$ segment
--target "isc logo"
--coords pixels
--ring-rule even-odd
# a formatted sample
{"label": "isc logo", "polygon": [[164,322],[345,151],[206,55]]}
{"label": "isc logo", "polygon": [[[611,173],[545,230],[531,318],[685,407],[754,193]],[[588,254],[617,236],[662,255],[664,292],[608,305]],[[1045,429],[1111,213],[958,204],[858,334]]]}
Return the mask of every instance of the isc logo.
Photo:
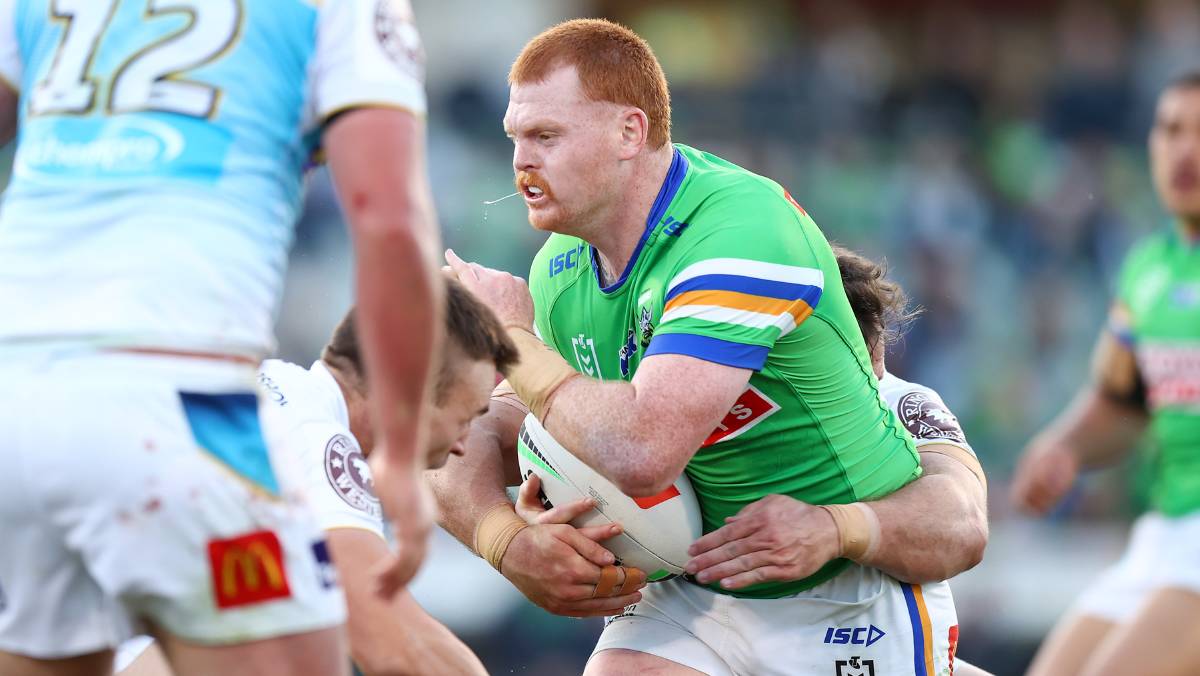
{"label": "isc logo", "polygon": [[664,226],[663,231],[666,236],[678,236],[684,229],[688,227],[688,223],[682,222],[675,219],[673,217],[667,216],[664,221]]}
{"label": "isc logo", "polygon": [[571,269],[577,267],[579,263],[579,259],[584,253],[584,245],[580,244],[575,248],[566,252],[557,255],[550,259],[549,264],[549,276],[552,277],[562,272],[567,269]]}
{"label": "isc logo", "polygon": [[840,628],[829,627],[826,632],[823,643],[839,645],[846,644],[870,646],[885,636],[885,632],[872,625],[868,627]]}

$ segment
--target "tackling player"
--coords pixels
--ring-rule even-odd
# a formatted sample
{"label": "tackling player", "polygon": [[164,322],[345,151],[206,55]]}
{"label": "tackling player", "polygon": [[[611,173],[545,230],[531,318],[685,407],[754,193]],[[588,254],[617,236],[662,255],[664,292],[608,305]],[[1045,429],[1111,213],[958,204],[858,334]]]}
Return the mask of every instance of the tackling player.
{"label": "tackling player", "polygon": [[[747,505],[773,493],[842,509],[819,510],[831,536],[813,544],[826,554],[784,579],[751,578],[701,586],[679,578],[651,586],[632,613],[664,611],[687,662],[675,662],[605,638],[587,673],[733,673],[825,674],[834,669],[869,667],[883,673],[939,673],[948,669],[954,612],[949,594],[928,593],[850,560],[869,548],[879,523],[854,502],[888,495],[921,474],[912,440],[879,396],[862,338],[840,282],[833,253],[815,224],[778,185],[701,151],[670,143],[668,91],[662,71],[647,45],[629,30],[601,20],[576,20],[554,27],[528,43],[510,73],[511,93],[504,127],[515,143],[514,166],[534,227],[554,232],[533,263],[530,284],[447,254],[459,279],[496,311],[520,350],[520,361],[508,376],[513,389],[561,443],[631,496],[654,496],[687,468],[710,532]],[[446,470],[440,488],[443,523],[505,573],[507,547],[532,529],[505,503],[503,459],[494,450],[511,444],[521,419],[520,409],[495,404],[472,434],[471,462]],[[824,642],[831,628],[872,627],[893,636],[867,645]],[[580,604],[601,586],[580,576],[569,591]],[[466,498],[451,491],[466,479],[476,490]]]}
{"label": "tackling player", "polygon": [[[406,590],[391,601],[380,599],[372,587],[371,569],[388,556],[382,512],[366,462],[375,449],[367,384],[352,311],[338,326],[318,361],[308,368],[277,360],[267,360],[258,375],[263,400],[263,426],[285,492],[299,493],[313,508],[347,597],[350,654],[365,676],[397,674],[486,674],[473,653],[445,627],[428,615]],[[516,351],[491,312],[453,280],[447,281],[445,323],[446,344],[437,375],[425,456],[428,468],[442,467],[450,455],[461,455],[471,420],[486,411],[497,371],[506,373]],[[147,655],[139,659],[139,663],[155,658]],[[129,660],[118,657],[118,667]]]}
{"label": "tackling player", "polygon": [[[922,479],[868,505],[882,526],[873,546],[856,561],[882,569],[897,579],[916,584],[942,581],[979,563],[988,538],[986,482],[982,469],[957,420],[935,391],[922,385],[907,382],[886,371],[884,360],[887,346],[914,315],[907,310],[907,297],[897,283],[884,278],[883,269],[866,257],[834,245],[841,281],[864,339],[882,396],[913,438],[921,459]],[[692,548],[695,558],[687,568],[702,581],[754,574],[763,576],[784,575],[789,567],[803,565],[812,552],[798,545],[816,525],[811,520],[812,507],[786,496],[773,495],[747,506],[728,524],[702,537]]]}
{"label": "tackling player", "polygon": [[1200,642],[1187,638],[1200,632],[1200,71],[1178,78],[1160,96],[1149,142],[1152,176],[1160,198],[1175,220],[1174,226],[1144,240],[1128,254],[1119,277],[1116,296],[1094,353],[1091,376],[1071,405],[1029,444],[1018,466],[1012,489],[1013,501],[1031,513],[1044,515],[1072,486],[1079,470],[1112,464],[1127,455],[1147,430],[1159,454],[1150,511],[1136,521],[1125,556],[1087,591],[1046,640],[1030,668],[1030,674],[1143,675],[1192,674],[1200,672]]}
{"label": "tackling player", "polygon": [[[0,212],[0,381],[3,385],[0,491],[0,674],[107,674],[114,646],[138,628],[153,630],[179,673],[336,675],[346,669],[341,593],[321,583],[314,545],[321,535],[303,508],[282,499],[260,430],[252,378],[268,351],[293,223],[301,203],[303,169],[321,142],[355,240],[361,331],[381,444],[376,477],[396,527],[403,562],[394,578],[411,576],[423,554],[432,516],[420,490],[421,414],[440,320],[435,255],[438,239],[424,167],[424,99],[420,45],[406,0],[244,1],[0,0],[0,142],[18,133],[14,170]],[[395,303],[395,289],[405,289],[406,303]]]}

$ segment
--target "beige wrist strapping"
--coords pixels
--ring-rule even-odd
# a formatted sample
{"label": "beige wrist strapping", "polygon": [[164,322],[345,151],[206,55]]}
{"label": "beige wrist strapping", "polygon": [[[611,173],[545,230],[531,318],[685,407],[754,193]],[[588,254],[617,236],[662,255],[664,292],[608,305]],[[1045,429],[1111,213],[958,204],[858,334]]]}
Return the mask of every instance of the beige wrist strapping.
{"label": "beige wrist strapping", "polygon": [[956,460],[962,464],[978,478],[982,486],[986,489],[987,485],[986,476],[979,460],[973,453],[959,446],[948,443],[935,443],[923,445],[917,448],[919,454],[930,453],[937,453]]}
{"label": "beige wrist strapping", "polygon": [[849,504],[820,505],[820,507],[829,513],[833,519],[838,530],[840,542],[838,557],[860,561],[868,555],[879,540],[880,528],[877,516],[870,506],[860,501]]}
{"label": "beige wrist strapping", "polygon": [[488,510],[475,528],[473,543],[474,550],[498,571],[500,571],[503,557],[515,536],[528,525],[520,516],[516,514],[512,505],[508,503],[499,503]]}
{"label": "beige wrist strapping", "polygon": [[579,374],[556,352],[544,343],[526,328],[515,326],[507,326],[506,331],[518,349],[518,362],[509,369],[507,380],[520,398],[540,421],[545,419],[552,396],[563,383]]}

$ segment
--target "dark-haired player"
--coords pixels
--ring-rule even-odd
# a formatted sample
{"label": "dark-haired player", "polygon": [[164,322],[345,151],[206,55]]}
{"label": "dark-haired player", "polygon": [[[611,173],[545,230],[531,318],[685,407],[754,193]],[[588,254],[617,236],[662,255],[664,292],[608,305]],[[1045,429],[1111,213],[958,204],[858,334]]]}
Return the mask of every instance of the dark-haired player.
{"label": "dark-haired player", "polygon": [[1038,676],[1057,674],[1162,676],[1200,673],[1200,584],[1200,70],[1177,79],[1160,96],[1149,142],[1152,176],[1161,200],[1174,219],[1174,225],[1146,238],[1127,255],[1118,280],[1116,296],[1094,353],[1091,376],[1070,406],[1031,442],[1022,457],[1013,485],[1013,501],[1031,513],[1045,514],[1068,492],[1080,470],[1114,464],[1130,452],[1146,432],[1159,453],[1150,511],[1137,519],[1125,555],[1082,596],[1042,646],[1029,673]]}

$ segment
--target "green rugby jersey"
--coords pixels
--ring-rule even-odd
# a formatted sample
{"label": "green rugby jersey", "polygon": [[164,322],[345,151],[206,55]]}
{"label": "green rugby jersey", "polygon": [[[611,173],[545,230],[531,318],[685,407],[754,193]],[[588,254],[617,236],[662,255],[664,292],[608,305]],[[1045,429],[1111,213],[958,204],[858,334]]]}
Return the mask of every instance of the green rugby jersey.
{"label": "green rugby jersey", "polygon": [[1150,433],[1159,454],[1151,500],[1153,507],[1167,516],[1179,516],[1200,510],[1200,242],[1188,242],[1176,229],[1148,237],[1134,248],[1124,262],[1118,283],[1117,308],[1113,315],[1112,328],[1117,337],[1134,351],[1146,394],[1148,410],[1151,416]]}
{"label": "green rugby jersey", "polygon": [[[846,503],[885,496],[921,474],[913,442],[880,397],[863,339],[842,287],[835,257],[819,228],[779,185],[705,152],[677,144],[672,166],[650,213],[642,239],[619,280],[601,289],[596,254],[582,239],[553,234],[535,257],[529,279],[539,335],[582,373],[601,380],[631,379],[643,359],[656,354],[681,354],[753,371],[748,387],[686,467],[703,511],[705,533],[720,527],[726,517],[770,493],[784,494],[812,504]],[[760,585],[732,593],[753,598],[777,598],[813,587],[837,575],[848,563],[838,559],[804,580]]]}

